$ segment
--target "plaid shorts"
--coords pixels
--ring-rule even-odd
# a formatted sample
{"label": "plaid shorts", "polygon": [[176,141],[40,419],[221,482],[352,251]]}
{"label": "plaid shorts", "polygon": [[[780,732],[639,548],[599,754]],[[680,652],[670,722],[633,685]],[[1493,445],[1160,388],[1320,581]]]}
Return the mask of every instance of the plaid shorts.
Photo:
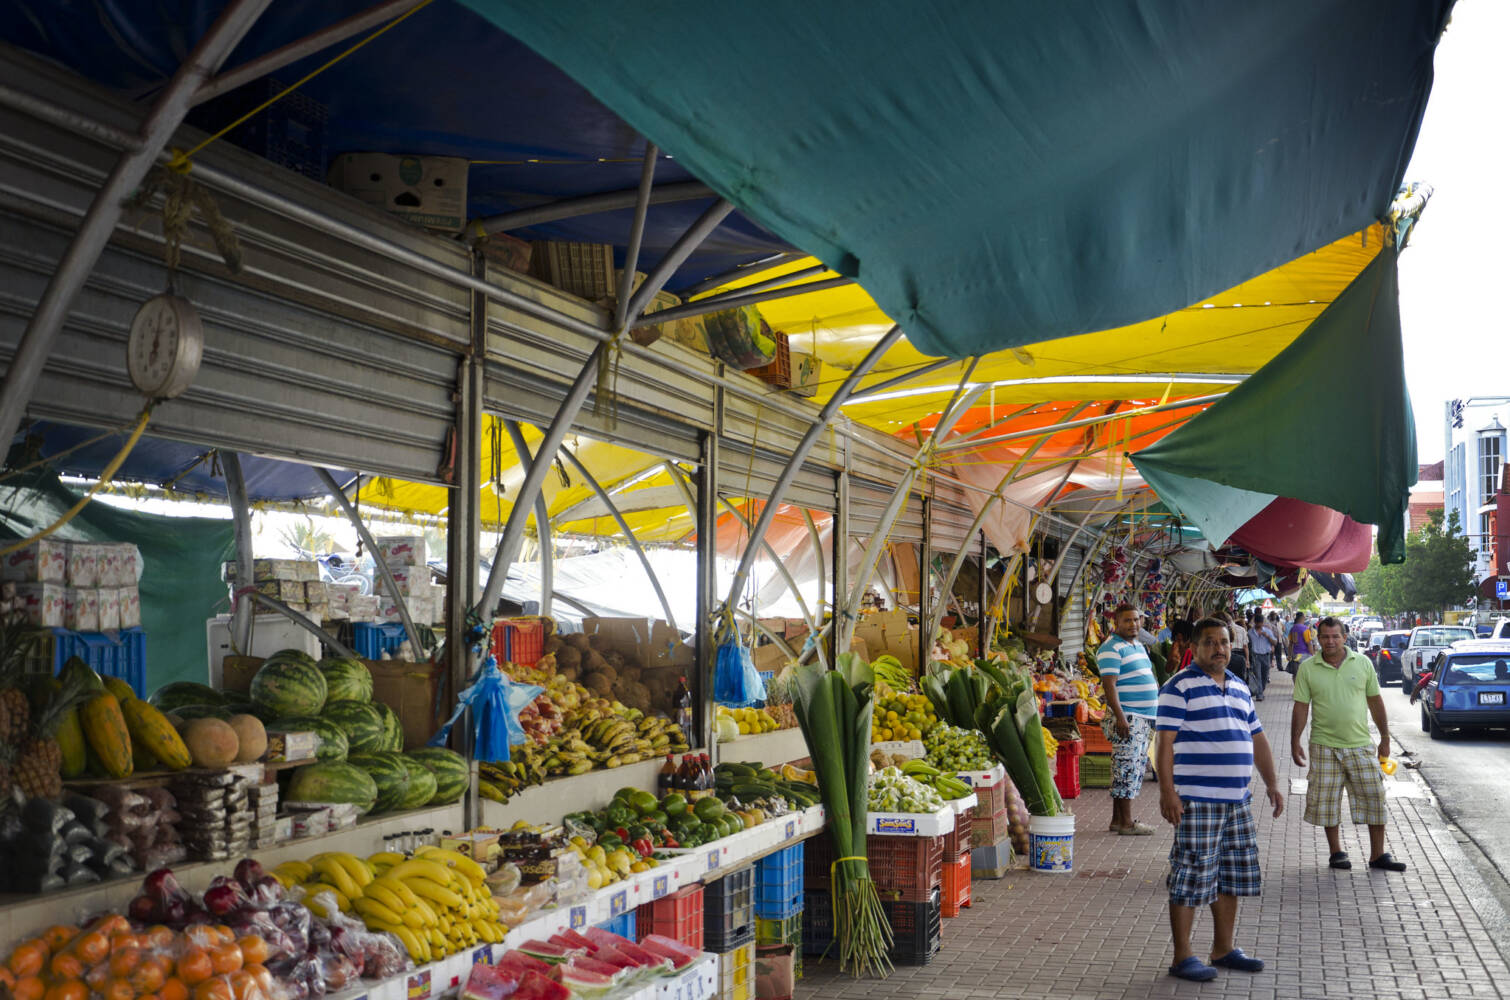
{"label": "plaid shorts", "polygon": [[1143,786],[1148,760],[1148,747],[1153,728],[1153,720],[1143,715],[1126,713],[1131,733],[1126,740],[1117,737],[1113,728],[1109,738],[1113,747],[1111,797],[1119,799],[1131,799],[1136,797]]}
{"label": "plaid shorts", "polygon": [[1335,748],[1311,744],[1309,748],[1309,771],[1304,819],[1309,824],[1325,827],[1341,825],[1341,793],[1346,787],[1353,823],[1382,826],[1386,821],[1386,799],[1382,772],[1373,747]]}
{"label": "plaid shorts", "polygon": [[1183,811],[1169,856],[1170,870],[1167,882],[1171,904],[1195,907],[1210,905],[1219,895],[1258,896],[1261,890],[1261,879],[1256,842],[1256,828],[1248,802],[1187,801],[1182,802]]}

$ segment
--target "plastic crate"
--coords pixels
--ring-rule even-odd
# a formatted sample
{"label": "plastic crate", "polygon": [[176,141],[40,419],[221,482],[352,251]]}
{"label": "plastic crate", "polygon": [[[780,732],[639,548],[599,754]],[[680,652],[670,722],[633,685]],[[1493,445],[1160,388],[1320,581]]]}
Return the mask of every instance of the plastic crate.
{"label": "plastic crate", "polygon": [[1113,751],[1113,747],[1103,732],[1099,722],[1085,722],[1079,724],[1080,736],[1084,743],[1084,753],[1092,753],[1109,754]]}
{"label": "plastic crate", "polygon": [[946,864],[944,870],[944,881],[941,897],[941,910],[943,918],[951,918],[957,916],[962,908],[968,908],[971,904],[971,879],[972,863],[971,858],[968,854],[951,863]]}
{"label": "plastic crate", "polygon": [[804,904],[801,916],[802,938],[802,951],[804,955],[821,956],[827,952],[834,943],[834,922],[831,894],[826,891],[809,891],[804,893]]}
{"label": "plastic crate", "polygon": [[494,623],[492,637],[492,653],[499,663],[511,663],[525,667],[533,667],[543,657],[546,634],[545,622],[539,619],[501,620]]}
{"label": "plastic crate", "polygon": [[1088,753],[1079,758],[1079,767],[1080,787],[1085,788],[1110,788],[1112,783],[1112,767],[1110,754],[1102,753]]}
{"label": "plastic crate", "polygon": [[754,916],[753,912],[754,870],[750,865],[730,872],[718,880],[705,885],[703,901],[704,915],[704,950],[717,952],[728,951],[754,941]]}
{"label": "plastic crate", "polygon": [[971,849],[971,839],[975,806],[956,814],[954,829],[943,836],[943,863],[947,865],[962,856],[967,856]]}
{"label": "plastic crate", "polygon": [[560,289],[592,301],[607,299],[617,296],[613,248],[611,244],[566,242],[560,241],[537,241],[532,245],[531,274]]}
{"label": "plastic crate", "polygon": [[701,883],[695,883],[659,900],[643,905],[636,910],[636,931],[640,939],[653,933],[672,938],[699,950],[703,950],[704,932],[704,891]]}
{"label": "plastic crate", "polygon": [[352,624],[352,648],[364,659],[379,660],[384,652],[391,653],[399,649],[407,639],[407,633],[402,623],[370,623],[358,622]]}
{"label": "plastic crate", "polygon": [[831,836],[824,830],[818,836],[807,839],[804,843],[803,886],[805,890],[828,889],[832,884],[831,870],[836,857]]}
{"label": "plastic crate", "polygon": [[[227,140],[276,164],[322,183],[326,182],[329,113],[327,107],[299,89],[282,97],[227,133]],[[287,84],[270,78],[264,78],[243,85],[193,110],[187,121],[207,131],[214,132],[254,109],[265,101],[282,93]]]}
{"label": "plastic crate", "polygon": [[971,836],[970,843],[972,850],[979,847],[992,845],[1007,839],[1009,832],[1008,814],[1004,809],[989,815],[977,813],[971,825]]}
{"label": "plastic crate", "polygon": [[1045,718],[1073,718],[1077,707],[1080,703],[1076,701],[1053,701],[1045,703],[1046,710],[1044,714]]}
{"label": "plastic crate", "polygon": [[716,997],[720,1000],[755,1000],[755,943],[751,941],[742,945],[718,952],[719,979]]}
{"label": "plastic crate", "polygon": [[636,917],[636,910],[631,909],[617,916],[596,925],[600,929],[613,933],[632,941],[637,940],[636,931],[637,924]]}
{"label": "plastic crate", "polygon": [[1067,741],[1060,744],[1056,754],[1056,763],[1055,784],[1062,798],[1067,799],[1077,798],[1080,793],[1081,786],[1079,762],[1084,750],[1084,742],[1078,739],[1073,741]]}
{"label": "plastic crate", "polygon": [[777,388],[788,389],[792,388],[792,372],[790,348],[788,335],[779,331],[774,331],[771,335],[777,347],[770,362],[765,365],[749,369],[748,373]]}
{"label": "plastic crate", "polygon": [[943,837],[867,836],[866,849],[871,875],[881,899],[920,902],[931,899],[942,885],[943,857]]}
{"label": "plastic crate", "polygon": [[941,947],[942,911],[940,890],[935,890],[927,901],[919,902],[906,901],[882,902],[883,907],[892,929],[893,939],[891,958],[895,965],[926,965],[935,957]]}
{"label": "plastic crate", "polygon": [[83,660],[97,673],[104,677],[120,678],[129,684],[138,697],[145,697],[146,647],[146,634],[141,627],[133,627],[113,633],[95,632],[77,632],[61,628],[50,628],[52,650],[51,661],[52,672],[55,676],[68,661],[76,656]]}
{"label": "plastic crate", "polygon": [[1015,866],[1015,856],[1010,841],[1003,842],[973,849],[970,856],[971,874],[972,880],[999,879],[1003,877]]}
{"label": "plastic crate", "polygon": [[779,920],[756,918],[755,940],[757,945],[791,944],[800,945],[802,936],[802,910],[800,906],[792,916]]}
{"label": "plastic crate", "polygon": [[785,919],[799,912],[802,906],[805,850],[801,842],[767,856],[756,863],[755,896],[755,915],[757,919],[776,920]]}
{"label": "plastic crate", "polygon": [[1009,779],[1005,779],[995,784],[987,786],[975,786],[975,793],[977,797],[976,816],[990,816],[1006,809],[1006,791]]}

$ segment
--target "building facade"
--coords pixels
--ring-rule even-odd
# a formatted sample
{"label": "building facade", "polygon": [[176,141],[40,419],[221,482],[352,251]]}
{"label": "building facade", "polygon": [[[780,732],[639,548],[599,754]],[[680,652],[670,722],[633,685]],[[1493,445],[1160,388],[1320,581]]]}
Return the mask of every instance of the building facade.
{"label": "building facade", "polygon": [[1452,400],[1446,404],[1446,446],[1443,470],[1444,515],[1448,518],[1456,511],[1460,526],[1475,554],[1475,571],[1481,584],[1480,595],[1492,596],[1495,592],[1494,580],[1505,573],[1504,546],[1496,544],[1503,519],[1497,516],[1504,484],[1504,466],[1507,453],[1507,427],[1510,423],[1510,395]]}
{"label": "building facade", "polygon": [[1417,532],[1429,522],[1431,512],[1444,510],[1444,462],[1418,465],[1417,483],[1410,489],[1406,529],[1408,533]]}

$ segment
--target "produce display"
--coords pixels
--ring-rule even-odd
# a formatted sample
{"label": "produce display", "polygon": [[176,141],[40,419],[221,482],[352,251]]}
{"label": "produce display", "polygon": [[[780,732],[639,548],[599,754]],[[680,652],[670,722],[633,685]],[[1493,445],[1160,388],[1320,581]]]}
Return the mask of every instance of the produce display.
{"label": "produce display", "polygon": [[636,943],[600,928],[588,928],[583,934],[567,928],[545,940],[530,940],[504,953],[493,965],[475,965],[462,989],[463,1000],[568,1000],[569,996],[590,997],[621,990],[629,993],[640,988],[653,989],[655,982],[682,971],[703,956],[701,952],[674,939],[652,933]]}
{"label": "produce display", "polygon": [[871,728],[871,742],[913,740],[924,739],[938,725],[939,717],[930,699],[919,693],[900,693],[885,683],[878,681],[875,688],[876,706]]}
{"label": "produce display", "polygon": [[995,757],[984,735],[978,729],[955,726],[944,722],[933,730],[924,739],[927,760],[942,770],[951,772],[988,770],[996,764]]}
{"label": "produce display", "polygon": [[[870,756],[872,767],[872,783],[878,773],[898,771],[907,778],[927,788],[943,800],[961,799],[973,794],[973,787],[957,778],[954,772],[942,770],[924,759],[912,759],[900,754],[886,754],[873,748]],[[934,811],[938,806],[923,810],[891,809],[886,811]]]}
{"label": "produce display", "polygon": [[730,708],[719,704],[716,710],[716,733],[720,742],[726,742],[738,735],[747,735],[775,731],[781,727],[776,718],[764,708]]}
{"label": "produce display", "polygon": [[870,811],[897,813],[931,813],[944,807],[944,799],[937,791],[904,773],[899,767],[888,767],[869,777],[867,806]]}

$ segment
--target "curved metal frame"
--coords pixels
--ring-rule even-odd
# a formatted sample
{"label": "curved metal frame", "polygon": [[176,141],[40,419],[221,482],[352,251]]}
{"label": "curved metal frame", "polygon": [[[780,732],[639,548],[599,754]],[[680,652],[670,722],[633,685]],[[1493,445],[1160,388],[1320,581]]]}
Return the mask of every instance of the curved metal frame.
{"label": "curved metal frame", "polygon": [[[552,527],[545,495],[541,492],[535,496],[534,510],[537,532],[537,542],[540,552],[541,580],[540,614],[550,615],[554,590],[554,554],[552,540]],[[552,456],[546,456],[543,450],[536,456],[532,456],[517,421],[503,420],[521,464],[531,469],[539,458],[548,469]]]}

